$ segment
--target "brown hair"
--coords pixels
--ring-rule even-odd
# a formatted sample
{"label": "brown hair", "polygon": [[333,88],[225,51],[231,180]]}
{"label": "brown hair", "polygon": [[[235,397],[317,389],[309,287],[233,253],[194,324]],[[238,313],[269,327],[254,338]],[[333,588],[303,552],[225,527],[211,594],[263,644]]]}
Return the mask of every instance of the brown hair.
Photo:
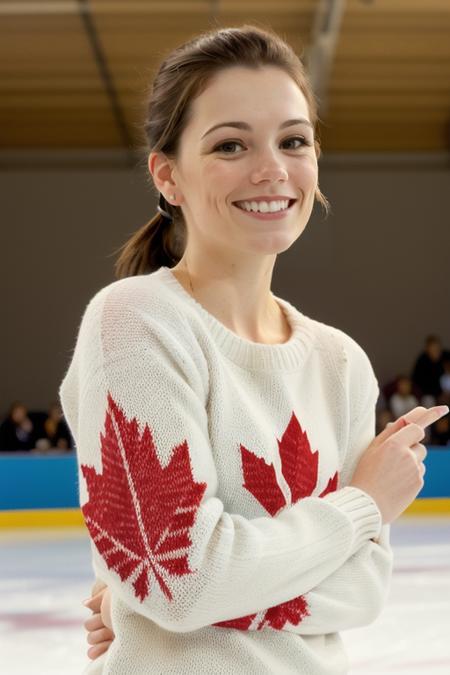
{"label": "brown hair", "polygon": [[[246,24],[240,27],[212,29],[184,43],[171,52],[162,62],[151,86],[144,129],[150,152],[162,152],[169,158],[176,158],[182,132],[188,121],[191,101],[203,92],[212,78],[218,71],[231,66],[242,66],[256,68],[267,65],[277,66],[287,72],[297,84],[305,97],[308,105],[311,121],[315,127],[318,120],[317,102],[302,63],[291,47],[279,36],[270,30]],[[171,223],[158,212],[152,219],[138,230],[120,249],[121,253],[115,264],[116,279],[151,272],[163,266],[174,267],[183,255],[187,238],[186,225],[180,208],[169,204],[162,198],[162,206],[172,217]],[[317,186],[316,197],[328,214],[330,206],[328,201]],[[314,145],[317,157],[320,157],[320,143],[315,137]]]}

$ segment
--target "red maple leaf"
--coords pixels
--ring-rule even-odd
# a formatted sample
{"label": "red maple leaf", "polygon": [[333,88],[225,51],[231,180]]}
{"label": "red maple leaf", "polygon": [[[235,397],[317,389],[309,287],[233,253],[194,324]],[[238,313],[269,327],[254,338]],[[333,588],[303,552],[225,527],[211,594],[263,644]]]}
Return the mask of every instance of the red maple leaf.
{"label": "red maple leaf", "polygon": [[248,630],[252,622],[257,615],[256,614],[246,615],[246,616],[235,619],[214,623],[213,625],[219,627],[232,628],[240,630]]}
{"label": "red maple leaf", "polygon": [[320,494],[319,497],[323,497],[327,494],[333,492],[337,490],[338,482],[338,473],[337,471],[333,477],[334,478],[330,478],[326,487]]}
{"label": "red maple leaf", "polygon": [[294,504],[300,499],[311,495],[317,483],[319,452],[311,452],[311,447],[306,433],[302,429],[294,413],[293,412],[290,421],[281,439],[278,443],[281,461],[283,475],[291,490],[291,503]]}
{"label": "red maple leaf", "polygon": [[309,615],[308,604],[303,596],[299,596],[295,598],[270,608],[266,611],[262,620],[258,626],[258,630],[260,630],[266,625],[268,625],[274,629],[281,631],[288,620],[293,625],[298,625],[304,617]]}
{"label": "red maple leaf", "polygon": [[[293,625],[298,625],[305,616],[309,615],[307,602],[303,596],[300,596],[265,610],[262,618],[254,630],[260,630],[267,625],[274,629],[278,630],[282,630],[287,620]],[[256,617],[257,613],[231,620],[224,621],[213,624],[214,626],[244,630],[249,630],[250,626]]]}
{"label": "red maple leaf", "polygon": [[196,483],[193,478],[187,441],[175,447],[168,464],[163,468],[159,461],[150,428],[146,424],[141,434],[136,418],[129,420],[108,392],[108,407],[105,420],[105,434],[100,434],[103,473],[97,473],[93,467],[82,464],[81,469],[87,484],[89,499],[81,508],[92,538],[109,569],[115,569],[123,582],[132,576],[135,595],[142,601],[149,595],[149,580],[153,576],[168,599],[173,599],[168,583],[168,577],[189,574],[188,551],[192,543],[189,532],[195,521],[196,514],[207,484]]}
{"label": "red maple leaf", "polygon": [[241,445],[241,449],[242,465],[244,480],[243,486],[255,497],[271,516],[274,516],[280,509],[286,505],[286,500],[277,482],[275,470],[273,464],[268,465],[262,457],[257,457],[250,451]]}
{"label": "red maple leaf", "polygon": [[[290,503],[294,504],[299,500],[312,494],[317,485],[319,451],[312,452],[306,432],[302,430],[294,412],[281,439],[278,443],[282,473],[290,489],[291,495]],[[243,486],[252,494],[271,516],[275,516],[287,503],[276,477],[274,464],[267,464],[263,458],[255,456],[251,451],[241,445],[242,468],[244,480]],[[302,595],[265,610],[263,616],[256,629],[260,630],[267,625],[278,630],[282,630],[288,620],[292,625],[298,625],[305,616],[309,615],[308,604]],[[252,614],[244,617],[212,624],[216,626],[248,630],[257,615]],[[319,496],[320,498],[337,489],[338,473],[336,472]]]}

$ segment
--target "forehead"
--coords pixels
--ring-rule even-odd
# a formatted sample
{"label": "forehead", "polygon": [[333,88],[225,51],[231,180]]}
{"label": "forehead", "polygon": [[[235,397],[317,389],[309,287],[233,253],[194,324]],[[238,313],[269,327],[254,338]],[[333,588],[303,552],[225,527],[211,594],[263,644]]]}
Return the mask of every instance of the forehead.
{"label": "forehead", "polygon": [[220,71],[211,79],[203,92],[191,102],[191,127],[201,129],[207,124],[231,119],[259,123],[268,123],[277,126],[287,118],[305,117],[310,119],[307,101],[295,81],[283,69],[272,66],[266,66],[256,69],[238,66],[233,66]]}

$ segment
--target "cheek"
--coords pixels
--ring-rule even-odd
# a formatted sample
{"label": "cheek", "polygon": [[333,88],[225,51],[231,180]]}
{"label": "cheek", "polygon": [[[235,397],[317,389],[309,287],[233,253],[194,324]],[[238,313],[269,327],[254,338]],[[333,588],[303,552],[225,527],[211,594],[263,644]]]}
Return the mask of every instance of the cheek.
{"label": "cheek", "polygon": [[[232,161],[212,161],[204,165],[203,174],[207,183],[216,183],[218,187],[225,181],[236,181],[236,176],[243,172],[243,163],[240,163]],[[220,180],[220,184],[216,182]]]}
{"label": "cheek", "polygon": [[203,169],[201,182],[204,187],[208,208],[221,209],[224,202],[228,197],[229,194],[235,194],[237,189],[243,184],[244,178],[247,175],[242,162],[238,167],[238,162],[228,161],[217,161],[208,163]]}
{"label": "cheek", "polygon": [[304,191],[315,189],[318,179],[318,169],[317,162],[311,157],[304,157],[297,164],[294,170],[296,182]]}

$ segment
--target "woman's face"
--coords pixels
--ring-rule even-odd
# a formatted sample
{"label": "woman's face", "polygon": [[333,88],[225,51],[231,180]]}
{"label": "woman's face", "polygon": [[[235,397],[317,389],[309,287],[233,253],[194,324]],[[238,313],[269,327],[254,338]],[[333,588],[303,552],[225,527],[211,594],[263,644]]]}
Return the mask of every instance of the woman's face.
{"label": "woman's face", "polygon": [[[189,122],[182,133],[179,154],[172,174],[182,198],[180,203],[189,233],[189,247],[193,238],[200,238],[203,247],[220,250],[222,255],[228,247],[232,256],[237,252],[245,253],[276,254],[289,248],[301,234],[309,219],[313,207],[318,177],[317,159],[313,143],[314,133],[310,121],[307,103],[296,83],[281,69],[270,66],[255,70],[238,66],[223,70],[216,75],[204,92],[192,102]],[[236,202],[261,201],[261,197],[276,199],[282,197],[296,199],[295,203],[284,213],[280,213],[271,219],[258,218],[239,207]],[[248,128],[225,126],[211,130],[211,128],[230,121],[245,124]],[[288,120],[306,120],[288,124]]]}

